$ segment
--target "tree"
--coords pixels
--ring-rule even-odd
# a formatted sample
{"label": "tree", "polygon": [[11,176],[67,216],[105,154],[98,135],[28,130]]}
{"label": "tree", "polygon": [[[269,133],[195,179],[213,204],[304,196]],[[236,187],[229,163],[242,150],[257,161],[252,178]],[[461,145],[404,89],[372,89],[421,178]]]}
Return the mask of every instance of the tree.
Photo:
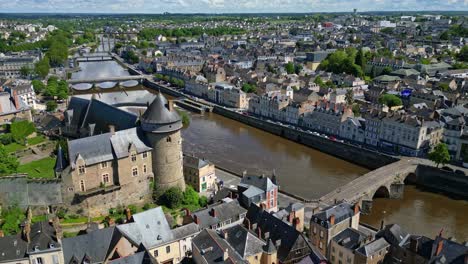
{"label": "tree", "polygon": [[5,149],[3,145],[0,145],[0,175],[7,175],[16,172],[19,165],[17,158],[9,154]]}
{"label": "tree", "polygon": [[355,62],[356,65],[360,66],[363,71],[364,71],[366,63],[366,60],[365,55],[363,49],[359,49],[356,55]]}
{"label": "tree", "polygon": [[24,144],[27,137],[35,132],[36,130],[34,123],[25,120],[21,121],[14,121],[10,126],[9,130],[12,135],[14,141],[19,144]]}
{"label": "tree", "polygon": [[186,205],[197,205],[198,207],[199,201],[199,197],[198,193],[194,190],[192,186],[187,186],[185,191],[183,195],[184,196],[183,200],[183,204]]}
{"label": "tree", "polygon": [[292,62],[289,62],[285,65],[285,69],[288,74],[292,74],[295,73],[295,67],[293,63]]}
{"label": "tree", "polygon": [[321,77],[320,76],[316,76],[314,80],[315,81],[313,82],[321,87],[325,85]]}
{"label": "tree", "polygon": [[168,208],[175,209],[180,207],[184,198],[182,191],[179,188],[173,187],[165,191],[159,199],[158,202],[163,205],[167,206]]}
{"label": "tree", "polygon": [[20,230],[20,225],[25,218],[25,215],[23,211],[17,206],[13,206],[2,212],[1,217],[3,220],[2,225],[1,223],[0,229],[3,230],[4,234],[8,236],[9,235],[13,235],[17,234]]}
{"label": "tree", "polygon": [[458,57],[459,60],[464,62],[468,62],[468,45],[465,45],[460,51],[457,57]]}
{"label": "tree", "polygon": [[41,78],[45,78],[48,74],[50,69],[49,60],[46,56],[45,58],[37,62],[34,69],[35,73],[41,77]]}
{"label": "tree", "polygon": [[43,83],[39,80],[34,80],[30,83],[33,85],[33,88],[36,94],[40,94],[41,93],[45,90],[45,86],[44,83]]}
{"label": "tree", "polygon": [[27,66],[22,66],[20,69],[20,73],[22,77],[28,77],[32,72],[32,70]]}
{"label": "tree", "polygon": [[244,83],[242,86],[242,91],[244,91],[246,93],[254,93],[256,92],[256,88],[255,84]]}
{"label": "tree", "polygon": [[398,106],[402,105],[402,101],[398,96],[391,94],[384,94],[380,96],[378,100],[379,103],[382,104],[386,105],[391,108],[391,107]]}
{"label": "tree", "polygon": [[46,104],[46,111],[52,112],[56,110],[58,106],[56,102],[54,101],[48,101]]}
{"label": "tree", "polygon": [[391,73],[392,72],[392,68],[387,66],[388,67],[383,68],[381,74],[383,75],[387,75]]}
{"label": "tree", "polygon": [[352,105],[354,102],[354,93],[352,88],[348,88],[350,89],[347,89],[345,96],[345,100],[348,105]]}
{"label": "tree", "polygon": [[439,167],[440,164],[444,165],[450,161],[450,155],[446,144],[442,143],[439,143],[439,144],[435,146],[433,150],[429,153],[428,158],[435,163],[436,163],[436,167]]}

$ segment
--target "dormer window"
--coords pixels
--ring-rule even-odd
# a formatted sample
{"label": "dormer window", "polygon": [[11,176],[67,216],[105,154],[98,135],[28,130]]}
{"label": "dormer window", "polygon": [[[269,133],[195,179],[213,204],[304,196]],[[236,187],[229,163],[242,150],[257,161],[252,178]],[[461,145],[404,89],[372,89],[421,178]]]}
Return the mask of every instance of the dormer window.
{"label": "dormer window", "polygon": [[132,154],[131,156],[131,160],[132,162],[136,162],[136,154]]}
{"label": "dormer window", "polygon": [[145,160],[148,156],[148,153],[147,152],[143,152],[142,156]]}
{"label": "dormer window", "polygon": [[85,174],[86,170],[85,171],[85,166],[83,165],[79,165],[78,170],[78,171],[80,175]]}

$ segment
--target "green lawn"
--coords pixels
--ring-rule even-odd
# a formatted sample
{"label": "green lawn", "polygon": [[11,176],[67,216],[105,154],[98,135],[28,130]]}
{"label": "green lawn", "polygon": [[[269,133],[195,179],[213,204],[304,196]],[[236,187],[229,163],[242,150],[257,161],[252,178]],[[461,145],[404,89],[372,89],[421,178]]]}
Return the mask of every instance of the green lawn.
{"label": "green lawn", "polygon": [[29,146],[37,145],[46,141],[46,138],[42,135],[41,135],[28,139],[28,146],[26,146],[19,144],[15,142],[12,143],[4,146],[6,151],[9,153],[12,153],[20,150],[25,149]]}
{"label": "green lawn", "polygon": [[48,157],[43,159],[38,160],[25,164],[19,166],[18,168],[18,172],[21,173],[26,173],[28,174],[30,178],[43,178],[50,179],[55,177],[54,172],[55,158]]}

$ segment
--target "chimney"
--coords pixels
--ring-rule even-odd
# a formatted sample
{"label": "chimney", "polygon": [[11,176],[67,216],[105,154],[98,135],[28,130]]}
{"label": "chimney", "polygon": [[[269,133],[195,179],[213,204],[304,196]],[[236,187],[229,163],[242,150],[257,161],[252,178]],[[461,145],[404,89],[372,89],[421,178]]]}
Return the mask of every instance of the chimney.
{"label": "chimney", "polygon": [[381,220],[381,223],[380,230],[383,230],[384,228],[384,220]]}
{"label": "chimney", "polygon": [[211,216],[213,217],[217,217],[217,214],[215,209],[213,207],[211,210]]}
{"label": "chimney", "polygon": [[242,173],[242,177],[245,177],[247,175],[247,171],[245,169]]}
{"label": "chimney", "polygon": [[360,208],[357,202],[354,206],[354,215],[358,214],[360,212]]}
{"label": "chimney", "polygon": [[262,232],[260,227],[258,227],[257,230],[257,234],[258,238],[260,238],[261,240],[262,236]]}
{"label": "chimney", "polygon": [[251,230],[251,224],[249,219],[247,218],[245,218],[244,221],[244,225],[246,225],[247,229],[250,230]]}
{"label": "chimney", "polygon": [[288,216],[288,221],[289,223],[293,223],[293,220],[295,216],[295,212],[293,211],[291,211]]}
{"label": "chimney", "polygon": [[52,218],[52,225],[54,228],[56,233],[57,239],[61,240],[63,237],[63,233],[62,228],[60,224],[59,220],[60,219],[56,216]]}
{"label": "chimney", "polygon": [[89,136],[94,136],[94,133],[96,124],[89,124]]}
{"label": "chimney", "polygon": [[112,134],[110,135],[115,135],[115,126],[113,125],[109,125],[109,132]]}
{"label": "chimney", "polygon": [[168,110],[172,112],[174,109],[174,103],[172,99],[171,99],[169,100],[168,101]]}
{"label": "chimney", "polygon": [[126,222],[130,222],[132,219],[132,215],[131,210],[130,208],[126,208],[125,212],[126,214]]}
{"label": "chimney", "polygon": [[187,216],[191,216],[191,213],[189,209],[187,208],[185,208],[184,211],[185,211],[185,215]]}
{"label": "chimney", "polygon": [[223,254],[223,261],[227,261],[227,260],[229,257],[229,252],[228,248],[226,248]]}
{"label": "chimney", "polygon": [[200,219],[196,216],[198,215],[193,215],[194,222],[198,225],[200,224]]}
{"label": "chimney", "polygon": [[16,109],[19,109],[20,108],[19,99],[17,93],[17,91],[15,90],[13,90],[13,98]]}
{"label": "chimney", "polygon": [[414,252],[414,253],[418,253],[418,240],[416,238],[412,237],[410,239],[410,250]]}
{"label": "chimney", "polygon": [[297,217],[293,219],[292,223],[295,229],[296,228],[297,230],[297,227],[300,223],[300,219]]}
{"label": "chimney", "polygon": [[442,252],[443,246],[443,241],[444,243],[443,239],[440,239],[438,243],[436,251],[435,256],[437,256]]}
{"label": "chimney", "polygon": [[335,215],[332,214],[329,219],[330,224],[333,225],[335,224]]}
{"label": "chimney", "polygon": [[233,194],[230,190],[229,195],[229,196],[232,200],[233,198]]}
{"label": "chimney", "polygon": [[29,243],[31,241],[30,239],[30,235],[31,229],[30,222],[27,222],[27,220],[24,224],[22,232],[22,236],[23,240],[24,240]]}
{"label": "chimney", "polygon": [[225,239],[229,238],[228,237],[228,232],[226,230],[222,230],[221,233],[222,233],[222,237]]}

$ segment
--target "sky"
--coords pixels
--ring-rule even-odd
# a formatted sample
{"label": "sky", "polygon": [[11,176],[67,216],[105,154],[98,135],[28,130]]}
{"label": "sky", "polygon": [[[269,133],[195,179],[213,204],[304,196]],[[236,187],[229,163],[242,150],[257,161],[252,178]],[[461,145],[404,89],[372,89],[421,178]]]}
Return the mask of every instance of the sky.
{"label": "sky", "polygon": [[0,13],[7,12],[21,12],[34,13],[38,12],[57,13],[161,13],[165,12],[176,13],[260,13],[264,12],[273,13],[284,13],[295,12],[299,13],[310,12],[349,12],[356,8],[360,11],[445,11],[449,10],[458,11],[468,11],[468,0],[356,0],[352,1],[348,0],[0,0]]}

